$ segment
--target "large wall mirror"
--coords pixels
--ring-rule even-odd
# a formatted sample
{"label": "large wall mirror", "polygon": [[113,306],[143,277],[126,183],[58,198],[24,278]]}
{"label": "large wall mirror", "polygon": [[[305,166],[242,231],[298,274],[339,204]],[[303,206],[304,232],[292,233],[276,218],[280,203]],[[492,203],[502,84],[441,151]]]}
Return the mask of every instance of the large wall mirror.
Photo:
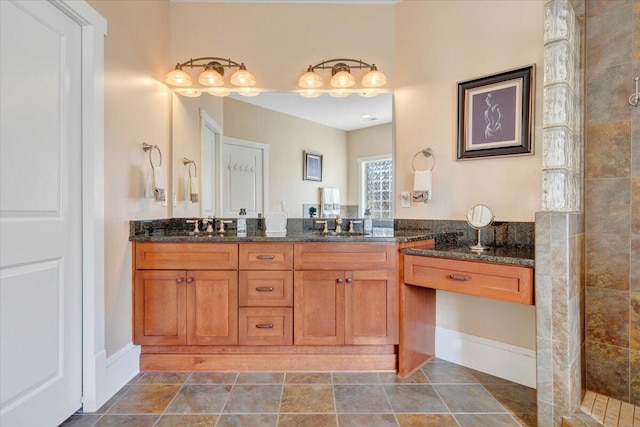
{"label": "large wall mirror", "polygon": [[[174,217],[214,215],[218,217],[237,216],[239,208],[246,208],[248,218],[278,208],[282,203],[289,217],[309,217],[309,207],[316,207],[320,215],[321,188],[338,188],[340,196],[340,215],[347,217],[362,217],[365,208],[370,208],[374,217],[393,217],[393,156],[392,94],[382,94],[369,98],[354,95],[344,98],[333,98],[326,94],[314,99],[303,98],[298,93],[263,93],[255,97],[230,96],[222,98],[205,94],[193,99],[174,92],[172,103],[172,191],[175,196]],[[319,171],[314,168],[312,176],[305,170],[305,152],[313,168],[321,166],[321,181],[317,180]],[[190,194],[194,188],[200,194],[195,204]],[[197,183],[193,184],[195,169],[188,160],[193,160],[197,169]]]}

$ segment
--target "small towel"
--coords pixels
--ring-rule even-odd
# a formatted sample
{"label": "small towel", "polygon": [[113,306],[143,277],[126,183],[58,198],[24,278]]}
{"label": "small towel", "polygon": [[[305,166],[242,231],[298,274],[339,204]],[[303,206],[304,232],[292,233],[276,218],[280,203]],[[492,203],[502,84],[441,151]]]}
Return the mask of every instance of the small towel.
{"label": "small towel", "polygon": [[414,178],[414,187],[413,189],[414,193],[423,193],[426,200],[431,200],[432,196],[432,177],[431,170],[427,170],[423,171],[415,171]]}
{"label": "small towel", "polygon": [[199,202],[199,181],[197,177],[192,177],[189,179],[190,187],[190,199],[192,203],[196,203]]}
{"label": "small towel", "polygon": [[320,189],[321,191],[321,216],[325,218],[329,218],[336,217],[340,215],[340,191],[338,188],[330,187],[325,187]]}
{"label": "small towel", "polygon": [[161,167],[153,167],[153,181],[154,197],[155,201],[166,201],[166,191],[164,187],[164,178],[163,173]]}

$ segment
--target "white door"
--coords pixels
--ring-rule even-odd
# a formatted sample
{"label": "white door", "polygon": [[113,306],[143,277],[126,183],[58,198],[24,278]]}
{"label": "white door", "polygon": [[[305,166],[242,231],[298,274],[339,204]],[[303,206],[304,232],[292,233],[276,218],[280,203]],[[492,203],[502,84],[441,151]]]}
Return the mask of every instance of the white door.
{"label": "white door", "polygon": [[226,137],[222,146],[222,169],[223,173],[222,184],[222,217],[237,217],[241,208],[246,209],[247,218],[256,218],[259,213],[265,213],[265,203],[268,199],[268,144]]}
{"label": "white door", "polygon": [[81,407],[82,383],[82,280],[81,153],[81,27],[50,3],[43,1],[0,1],[0,78],[1,82],[0,185],[0,426],[55,426]]}
{"label": "white door", "polygon": [[200,109],[201,125],[201,143],[202,170],[201,177],[202,181],[201,188],[201,202],[202,216],[205,217],[216,215],[216,196],[218,192],[219,180],[217,177],[217,161],[222,130],[218,124],[202,109]]}

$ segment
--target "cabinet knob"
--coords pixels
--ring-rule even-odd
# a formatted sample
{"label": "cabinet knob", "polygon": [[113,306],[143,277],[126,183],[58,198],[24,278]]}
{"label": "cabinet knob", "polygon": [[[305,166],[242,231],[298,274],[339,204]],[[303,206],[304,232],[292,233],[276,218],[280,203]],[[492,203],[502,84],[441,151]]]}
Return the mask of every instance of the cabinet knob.
{"label": "cabinet knob", "polygon": [[256,287],[256,291],[261,292],[270,292],[274,291],[274,288],[272,287]]}
{"label": "cabinet knob", "polygon": [[263,329],[271,329],[275,326],[272,324],[256,324],[256,328]]}
{"label": "cabinet knob", "polygon": [[184,280],[183,278],[178,278],[177,280],[176,278],[176,283],[181,284],[185,281]]}
{"label": "cabinet knob", "polygon": [[337,281],[338,284],[343,284],[344,280],[343,278],[338,278]]}
{"label": "cabinet knob", "polygon": [[351,278],[347,278],[346,281],[346,283],[352,283],[353,281],[353,279]]}
{"label": "cabinet knob", "polygon": [[194,278],[192,277],[188,277],[186,280],[187,283],[192,283],[194,280]]}

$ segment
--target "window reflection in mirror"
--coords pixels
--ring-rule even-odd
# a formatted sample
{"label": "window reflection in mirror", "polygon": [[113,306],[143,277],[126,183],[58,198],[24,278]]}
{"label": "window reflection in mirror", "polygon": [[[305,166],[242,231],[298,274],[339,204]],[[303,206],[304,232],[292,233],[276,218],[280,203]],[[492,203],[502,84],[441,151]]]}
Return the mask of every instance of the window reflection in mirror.
{"label": "window reflection in mirror", "polygon": [[[372,98],[364,98],[354,95],[344,98],[332,98],[326,94],[314,99],[302,98],[296,93],[265,93],[253,98],[233,97],[220,98],[205,94],[197,98],[188,98],[174,93],[172,107],[172,180],[177,202],[173,210],[173,217],[196,216],[228,216],[223,205],[230,202],[223,197],[223,172],[230,167],[221,147],[229,140],[268,144],[265,197],[262,208],[266,212],[283,201],[288,217],[309,217],[309,207],[319,208],[320,187],[335,187],[340,189],[341,215],[345,217],[361,217],[368,206],[374,217],[393,217],[393,163],[392,94],[381,94]],[[323,155],[322,182],[303,180],[303,153],[306,149]],[[184,157],[195,159],[200,171],[200,203],[192,203],[189,192],[188,171],[180,160]],[[243,185],[230,191],[241,192],[247,192]]]}

